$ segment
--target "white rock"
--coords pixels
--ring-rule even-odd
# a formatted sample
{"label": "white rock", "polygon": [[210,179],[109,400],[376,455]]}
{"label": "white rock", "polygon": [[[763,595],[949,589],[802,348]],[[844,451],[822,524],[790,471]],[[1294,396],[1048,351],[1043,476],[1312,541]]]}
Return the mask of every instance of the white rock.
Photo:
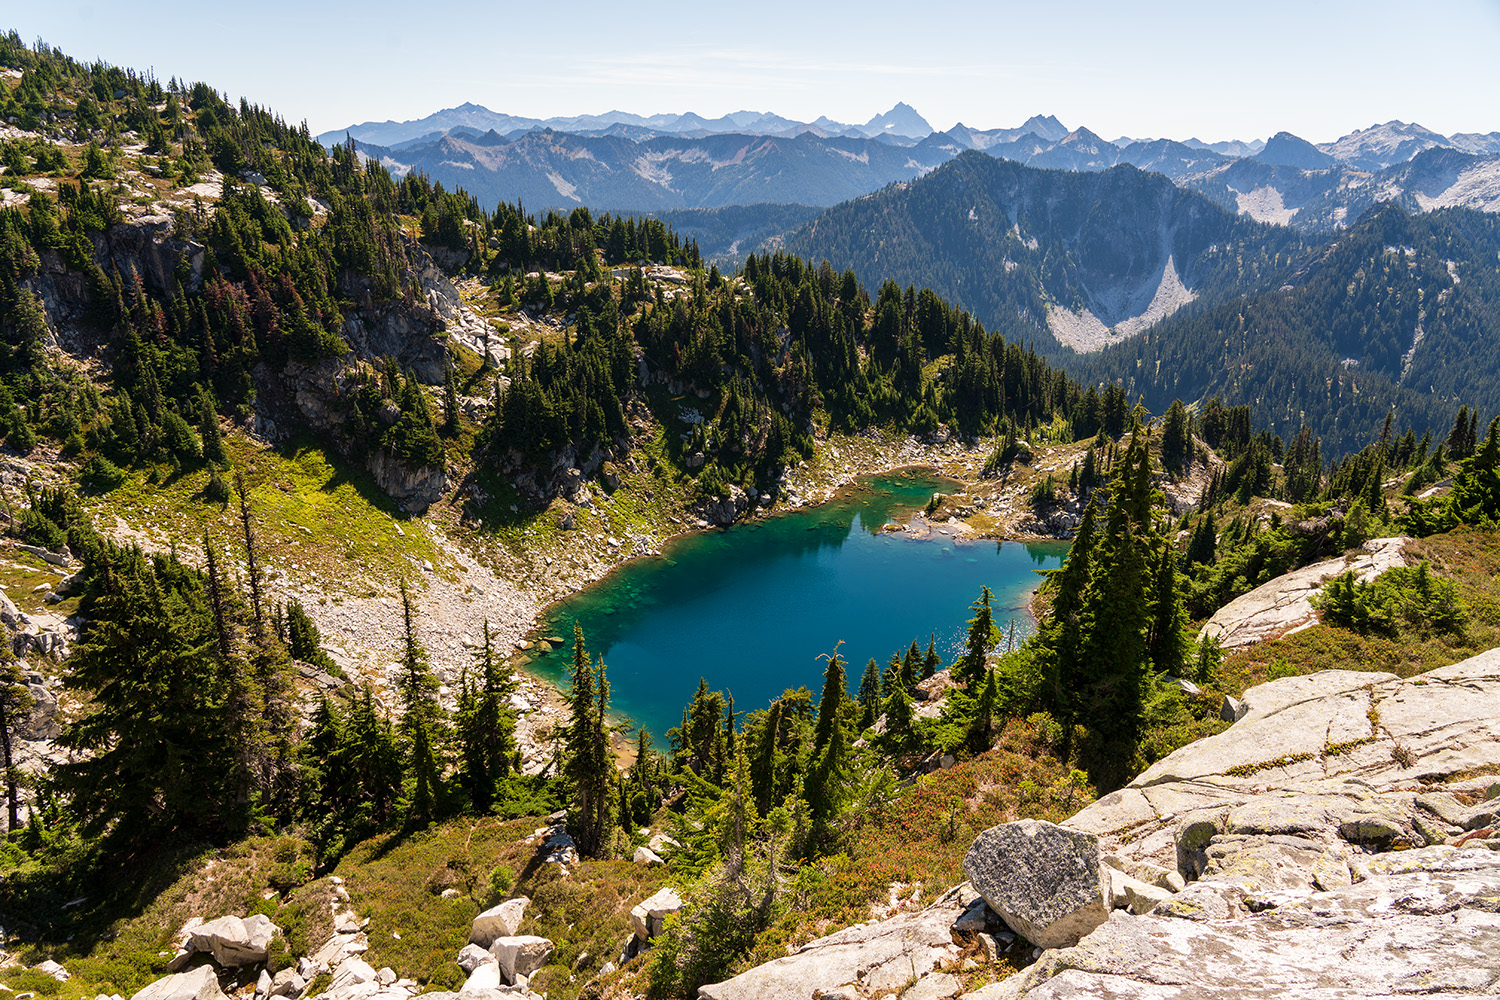
{"label": "white rock", "polygon": [[226,1000],[212,966],[204,965],[190,971],[176,974],[155,981],[135,994],[131,1000]]}
{"label": "white rock", "polygon": [[507,981],[514,983],[518,976],[529,976],[545,964],[554,947],[549,939],[532,935],[502,937],[495,940],[490,949],[497,961],[501,971]]}
{"label": "white rock", "polygon": [[471,943],[466,945],[459,952],[456,960],[458,965],[467,973],[471,973],[481,965],[495,962],[495,958],[487,948]]}
{"label": "white rock", "polygon": [[664,864],[664,860],[648,847],[641,846],[636,848],[633,857],[634,864],[649,865],[659,865]]}
{"label": "white rock", "polygon": [[498,963],[493,961],[476,966],[470,973],[462,989],[460,994],[471,994],[479,991],[498,989],[501,985],[501,968]]}
{"label": "white rock", "polygon": [[645,941],[661,932],[666,917],[683,909],[683,901],[677,891],[670,887],[665,887],[630,910],[636,937],[641,941]]}
{"label": "white rock", "polygon": [[515,935],[521,924],[529,898],[523,896],[507,900],[481,913],[474,919],[471,929],[470,942],[487,949],[497,938]]}
{"label": "white rock", "polygon": [[188,951],[210,952],[219,965],[225,967],[237,967],[262,963],[267,960],[270,942],[279,930],[265,914],[256,914],[244,919],[231,914],[192,928],[189,934]]}
{"label": "white rock", "polygon": [[61,982],[66,982],[72,977],[65,967],[53,960],[49,959],[43,961],[34,967],[35,971],[41,972]]}

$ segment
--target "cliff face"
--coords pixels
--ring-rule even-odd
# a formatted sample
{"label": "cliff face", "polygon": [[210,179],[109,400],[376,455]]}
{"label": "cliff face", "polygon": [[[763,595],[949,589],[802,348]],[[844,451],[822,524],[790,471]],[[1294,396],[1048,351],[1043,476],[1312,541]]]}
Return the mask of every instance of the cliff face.
{"label": "cliff face", "polygon": [[[488,323],[468,309],[447,277],[420,245],[408,238],[405,248],[411,282],[422,294],[391,300],[377,299],[370,280],[350,273],[342,277],[339,290],[346,302],[341,333],[350,350],[342,357],[310,366],[292,360],[277,370],[263,363],[253,371],[257,395],[246,429],[273,443],[306,432],[322,437],[344,454],[365,452],[349,435],[343,393],[362,363],[390,357],[427,386],[444,383],[450,339],[481,354],[487,347],[493,356],[504,357],[505,348],[488,344]],[[145,215],[121,222],[94,236],[95,262],[106,275],[118,273],[128,284],[138,281],[154,293],[169,294],[177,282],[193,293],[203,284],[206,248],[199,241],[177,238],[168,215]],[[51,333],[49,346],[77,357],[109,358],[109,335],[89,321],[95,303],[88,276],[71,267],[56,253],[48,251],[28,284],[41,300]],[[380,487],[409,511],[420,512],[448,490],[447,470],[440,465],[414,468],[394,457],[375,450],[366,465]]]}

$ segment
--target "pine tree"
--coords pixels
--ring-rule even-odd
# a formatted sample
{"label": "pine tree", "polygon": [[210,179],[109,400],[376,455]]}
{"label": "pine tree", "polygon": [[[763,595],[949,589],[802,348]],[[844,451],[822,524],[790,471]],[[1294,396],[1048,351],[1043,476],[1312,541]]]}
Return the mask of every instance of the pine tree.
{"label": "pine tree", "polygon": [[53,772],[59,788],[68,796],[85,832],[94,835],[109,829],[139,842],[169,830],[222,831],[236,826],[242,814],[242,790],[248,783],[235,734],[243,729],[242,721],[231,717],[230,683],[219,657],[209,654],[216,644],[200,576],[169,555],[149,562],[139,549],[104,548],[82,608],[87,624],[80,642],[69,659],[65,687],[88,700],[89,711],[67,728],[59,743],[74,756]]}
{"label": "pine tree", "polygon": [[880,670],[875,659],[871,656],[862,675],[858,696],[861,712],[859,727],[862,731],[869,728],[875,724],[880,706],[881,686]]}
{"label": "pine tree", "polygon": [[923,659],[920,679],[925,680],[932,677],[941,667],[941,659],[935,648],[935,633],[931,633],[928,646]]}
{"label": "pine tree", "polygon": [[443,428],[446,433],[451,435],[457,432],[459,425],[459,408],[456,387],[454,363],[451,354],[445,357],[444,378],[444,423]]}
{"label": "pine tree", "polygon": [[515,749],[515,716],[507,700],[515,689],[515,679],[496,662],[492,633],[486,619],[483,626],[483,641],[475,655],[475,669],[480,681],[477,687],[470,684],[468,672],[463,677],[458,724],[462,777],[475,811],[481,814],[488,812],[500,783],[510,776]]}
{"label": "pine tree", "polygon": [[30,712],[32,699],[19,666],[8,645],[0,646],[0,760],[5,786],[7,814],[7,831],[19,830],[19,772],[13,754],[13,739],[19,721]]}
{"label": "pine tree", "polygon": [[1182,474],[1192,454],[1191,423],[1181,399],[1176,399],[1170,406],[1164,419],[1161,446],[1162,462],[1167,471],[1175,476]]}
{"label": "pine tree", "polygon": [[814,825],[821,827],[831,820],[840,806],[847,766],[848,742],[844,726],[844,705],[847,697],[844,664],[835,649],[827,658],[823,688],[818,707],[811,766],[804,779],[804,797],[808,803]]}
{"label": "pine tree", "polygon": [[199,395],[199,433],[202,444],[203,459],[215,466],[226,464],[229,460],[223,444],[217,413],[206,391]]}
{"label": "pine tree", "polygon": [[970,749],[977,754],[990,750],[994,744],[995,732],[995,719],[999,694],[997,677],[998,671],[992,669],[986,671],[985,681],[975,702],[975,710],[967,732],[967,741]]}
{"label": "pine tree", "polygon": [[912,698],[898,682],[892,688],[884,702],[885,731],[882,737],[882,744],[890,749],[891,753],[902,754],[911,752],[917,748],[920,742],[916,732]]}
{"label": "pine tree", "polygon": [[980,598],[971,608],[975,614],[969,621],[969,630],[965,650],[953,668],[954,678],[967,688],[973,690],[983,683],[989,653],[999,642],[1000,634],[993,621],[991,606],[991,592],[987,586],[983,586]]}
{"label": "pine tree", "polygon": [[1175,548],[1164,538],[1157,560],[1151,628],[1148,641],[1153,669],[1160,674],[1181,675],[1189,653],[1190,641],[1187,632],[1188,616],[1178,585]]}
{"label": "pine tree", "polygon": [[443,713],[437,698],[438,683],[430,668],[427,652],[418,640],[410,592],[404,580],[399,585],[403,615],[403,649],[396,686],[403,707],[399,730],[407,742],[407,770],[412,786],[409,803],[410,818],[424,824],[434,818],[441,793],[440,739],[442,735]]}
{"label": "pine tree", "polygon": [[569,699],[570,715],[562,775],[573,788],[575,839],[581,853],[593,857],[605,846],[609,827],[614,774],[606,724],[608,685],[602,656],[595,667],[589,661],[582,626],[575,623],[574,635],[573,682]]}

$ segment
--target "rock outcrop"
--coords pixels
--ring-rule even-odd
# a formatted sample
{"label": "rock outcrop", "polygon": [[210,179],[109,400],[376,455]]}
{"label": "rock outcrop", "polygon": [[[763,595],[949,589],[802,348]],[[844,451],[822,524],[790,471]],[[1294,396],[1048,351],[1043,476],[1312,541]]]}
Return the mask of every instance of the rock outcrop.
{"label": "rock outcrop", "polygon": [[1178,750],[1123,788],[1076,814],[1064,825],[1097,836],[1110,853],[1105,864],[1146,885],[1155,872],[1187,878],[1183,891],[1115,913],[1074,947],[1049,951],[1022,974],[969,995],[976,1000],[1094,996],[1172,998],[1288,997],[1331,998],[1408,995],[1494,995],[1500,986],[1500,794],[1500,649],[1406,680],[1387,674],[1334,671],[1270,682],[1245,692],[1246,716],[1229,730]]}
{"label": "rock outcrop", "polygon": [[684,906],[683,900],[676,890],[670,887],[665,887],[632,908],[631,918],[636,938],[643,942],[660,933],[667,916],[679,912]]}
{"label": "rock outcrop", "polygon": [[226,1000],[212,967],[205,965],[189,971],[175,974],[155,981],[135,994],[130,1000]]}
{"label": "rock outcrop", "polygon": [[1200,637],[1213,636],[1226,648],[1238,647],[1285,635],[1317,623],[1317,615],[1309,600],[1331,579],[1352,569],[1361,582],[1367,582],[1389,569],[1405,565],[1403,548],[1410,540],[1404,537],[1371,539],[1359,549],[1337,558],[1310,565],[1283,575],[1230,602],[1214,614],[1200,631]]}
{"label": "rock outcrop", "polygon": [[718,984],[701,987],[698,996],[704,1000],[812,1000],[819,996],[867,996],[899,990],[916,977],[923,977],[960,956],[960,948],[953,940],[952,925],[967,910],[960,892],[955,889],[919,913],[904,914],[882,922],[855,926],[809,943],[794,954],[771,961]]}
{"label": "rock outcrop", "polygon": [[223,967],[237,967],[261,964],[268,959],[270,943],[279,930],[264,914],[256,914],[246,918],[229,915],[190,928],[178,960],[195,953],[211,953],[216,963]]}

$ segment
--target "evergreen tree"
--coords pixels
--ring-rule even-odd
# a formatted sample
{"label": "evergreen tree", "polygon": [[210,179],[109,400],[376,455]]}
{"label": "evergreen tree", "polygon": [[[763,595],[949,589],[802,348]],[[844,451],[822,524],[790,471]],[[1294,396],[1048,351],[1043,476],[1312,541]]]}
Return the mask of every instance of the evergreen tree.
{"label": "evergreen tree", "polygon": [[88,834],[110,830],[138,842],[175,829],[206,832],[230,830],[243,822],[243,789],[249,786],[236,736],[245,726],[232,716],[231,681],[219,656],[208,655],[216,642],[200,576],[169,555],[148,561],[138,548],[104,548],[81,609],[87,624],[69,663],[64,686],[88,700],[89,710],[67,728],[59,742],[73,757],[53,772]]}
{"label": "evergreen tree", "polygon": [[474,810],[481,814],[488,812],[495,798],[499,784],[509,777],[515,752],[515,717],[508,700],[515,688],[514,678],[496,663],[492,632],[486,619],[483,626],[483,641],[475,655],[475,671],[480,679],[477,686],[472,685],[466,671],[462,683],[457,724],[461,760],[460,772]]}
{"label": "evergreen tree", "polygon": [[19,721],[30,712],[32,699],[18,664],[7,645],[0,648],[0,767],[5,786],[7,817],[6,831],[19,830],[19,789],[20,773],[13,755],[13,741]]}
{"label": "evergreen tree", "polygon": [[912,698],[897,681],[884,701],[885,731],[881,739],[881,744],[896,754],[908,754],[920,747],[920,740],[916,732]]}
{"label": "evergreen tree", "polygon": [[202,444],[202,452],[204,460],[216,466],[227,464],[228,457],[223,444],[217,413],[210,398],[206,392],[201,392],[199,398],[199,433]]}
{"label": "evergreen tree", "polygon": [[970,690],[975,690],[982,684],[989,654],[999,642],[1000,634],[993,621],[991,606],[991,592],[987,586],[983,586],[980,598],[971,608],[975,614],[969,621],[969,630],[965,650],[953,668],[954,679]]}
{"label": "evergreen tree", "polygon": [[1170,406],[1164,419],[1161,443],[1162,463],[1166,470],[1174,476],[1181,475],[1191,457],[1192,448],[1191,423],[1181,399],[1176,399]]}
{"label": "evergreen tree", "polygon": [[862,676],[858,694],[858,700],[861,707],[861,713],[859,727],[862,732],[875,724],[880,706],[881,692],[881,682],[880,671],[875,659],[871,656]]}
{"label": "evergreen tree", "polygon": [[975,701],[974,713],[967,732],[967,744],[974,753],[982,753],[990,749],[994,744],[998,695],[998,671],[991,669],[986,671],[985,681]]}
{"label": "evergreen tree", "polygon": [[929,644],[923,659],[920,679],[925,680],[932,677],[941,667],[941,659],[935,648],[935,633],[931,633],[929,640]]}
{"label": "evergreen tree", "polygon": [[424,824],[434,818],[441,793],[440,741],[442,737],[443,711],[437,699],[438,681],[431,671],[426,650],[418,640],[409,588],[404,580],[399,585],[403,615],[403,650],[397,678],[397,689],[402,708],[399,730],[407,743],[407,771],[410,781],[409,813],[413,821]]}
{"label": "evergreen tree", "polygon": [[606,845],[611,816],[611,793],[615,779],[606,725],[608,686],[602,656],[596,666],[590,663],[581,626],[575,623],[572,691],[569,698],[570,713],[563,772],[573,791],[575,839],[582,854],[595,857]]}
{"label": "evergreen tree", "polygon": [[847,696],[844,664],[836,650],[827,656],[823,690],[818,706],[811,765],[804,779],[804,794],[815,826],[821,827],[830,822],[840,806],[847,767],[848,741],[844,723],[844,707]]}
{"label": "evergreen tree", "polygon": [[1188,616],[1178,585],[1175,548],[1164,538],[1157,560],[1152,621],[1148,642],[1153,668],[1159,673],[1181,675],[1189,653],[1190,640],[1187,633]]}

